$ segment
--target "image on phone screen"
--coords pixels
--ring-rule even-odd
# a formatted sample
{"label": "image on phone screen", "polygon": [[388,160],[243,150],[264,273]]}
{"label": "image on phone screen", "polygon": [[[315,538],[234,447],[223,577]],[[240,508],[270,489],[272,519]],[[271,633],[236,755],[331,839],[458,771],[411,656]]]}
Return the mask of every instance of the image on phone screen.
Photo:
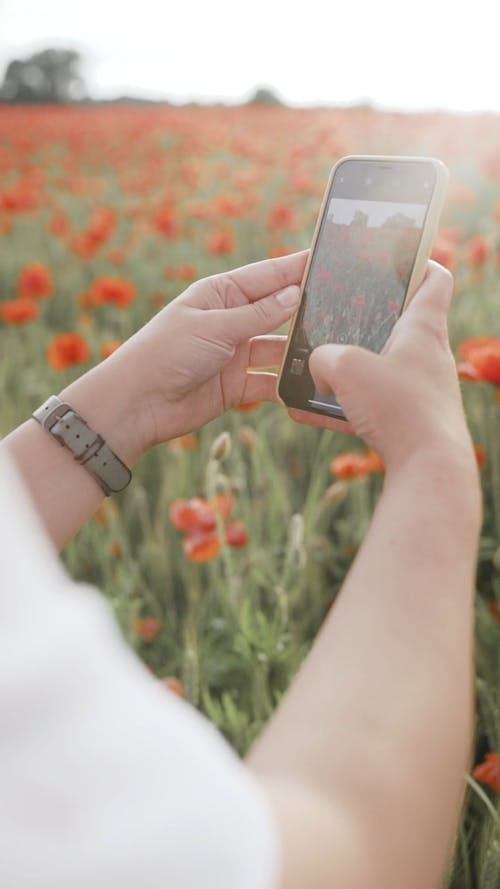
{"label": "image on phone screen", "polygon": [[331,343],[360,345],[380,353],[402,309],[420,241],[433,188],[435,175],[431,165],[417,165],[417,170],[407,170],[404,176],[396,169],[378,169],[368,162],[363,164],[346,162],[340,166],[331,187],[310,265],[299,312],[290,343],[280,387],[281,395],[288,405],[343,416],[336,397],[322,395],[316,391],[308,367],[309,354],[319,345]]}

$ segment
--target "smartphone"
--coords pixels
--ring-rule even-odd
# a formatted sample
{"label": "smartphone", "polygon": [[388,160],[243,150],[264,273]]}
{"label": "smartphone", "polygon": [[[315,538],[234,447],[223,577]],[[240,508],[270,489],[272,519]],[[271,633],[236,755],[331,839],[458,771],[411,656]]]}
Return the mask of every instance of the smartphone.
{"label": "smartphone", "polygon": [[334,395],[325,396],[316,391],[308,363],[311,352],[322,343],[357,344],[376,352],[381,352],[395,323],[423,279],[446,193],[448,170],[440,160],[425,157],[349,156],[340,159],[330,173],[301,287],[301,299],[293,322],[278,380],[278,398],[285,406],[345,420],[342,408]]}

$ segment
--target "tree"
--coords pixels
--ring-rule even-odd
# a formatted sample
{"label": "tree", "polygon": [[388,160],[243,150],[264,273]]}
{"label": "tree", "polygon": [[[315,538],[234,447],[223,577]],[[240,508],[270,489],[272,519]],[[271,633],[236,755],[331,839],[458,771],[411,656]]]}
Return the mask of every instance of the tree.
{"label": "tree", "polygon": [[0,99],[4,101],[24,103],[57,103],[74,101],[85,97],[85,87],[83,79],[78,70],[81,62],[80,53],[70,49],[55,49],[49,48],[31,56],[24,60],[12,60],[7,67],[0,91]]}
{"label": "tree", "polygon": [[283,103],[273,91],[267,87],[259,87],[255,92],[253,96],[248,100],[248,104],[282,105]]}
{"label": "tree", "polygon": [[369,218],[368,214],[358,209],[355,213],[351,222],[350,225],[366,227],[368,226]]}

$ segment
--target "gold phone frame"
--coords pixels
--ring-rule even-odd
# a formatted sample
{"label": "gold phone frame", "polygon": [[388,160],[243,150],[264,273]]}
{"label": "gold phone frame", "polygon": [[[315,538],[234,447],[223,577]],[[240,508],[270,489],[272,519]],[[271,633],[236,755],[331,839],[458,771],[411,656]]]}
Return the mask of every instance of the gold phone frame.
{"label": "gold phone frame", "polygon": [[434,167],[436,175],[435,186],[426,213],[426,217],[401,313],[406,309],[424,277],[428,260],[430,256],[446,195],[449,178],[449,171],[445,164],[438,159],[426,156],[346,155],[338,160],[331,170],[326,186],[317,220],[308,258],[300,286],[300,297],[297,309],[290,323],[287,345],[278,374],[276,388],[277,399],[284,407],[321,415],[333,419],[345,419],[345,416],[318,410],[311,410],[306,407],[299,408],[288,404],[281,398],[279,390],[291,342],[302,306],[305,287],[327,205],[333,180],[339,167],[346,162],[407,163],[430,163]]}

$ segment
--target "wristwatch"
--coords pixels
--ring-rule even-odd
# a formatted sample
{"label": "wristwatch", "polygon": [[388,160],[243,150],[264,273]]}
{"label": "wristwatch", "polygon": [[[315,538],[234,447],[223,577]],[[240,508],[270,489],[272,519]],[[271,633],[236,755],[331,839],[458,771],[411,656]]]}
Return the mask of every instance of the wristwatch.
{"label": "wristwatch", "polygon": [[108,446],[102,436],[91,429],[83,418],[67,403],[52,394],[32,415],[61,445],[71,451],[75,460],[86,469],[100,486],[106,496],[122,491],[131,481],[131,471]]}

